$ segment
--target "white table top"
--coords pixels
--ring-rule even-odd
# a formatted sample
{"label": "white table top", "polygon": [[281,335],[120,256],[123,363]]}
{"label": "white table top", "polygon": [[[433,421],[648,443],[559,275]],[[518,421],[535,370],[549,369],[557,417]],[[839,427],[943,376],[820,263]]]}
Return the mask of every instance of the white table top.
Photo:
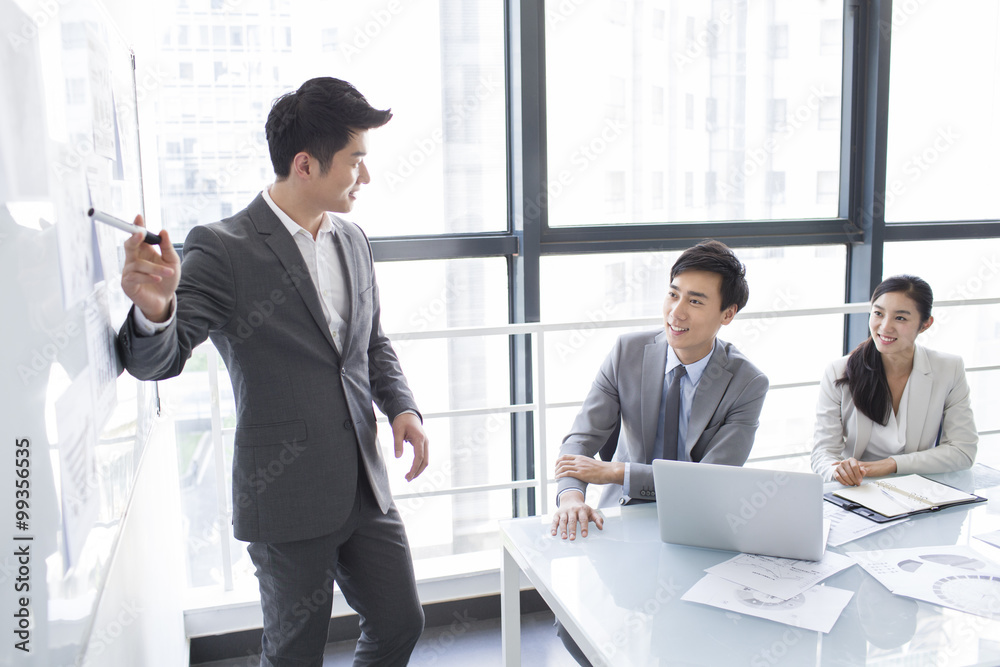
{"label": "white table top", "polygon": [[[1000,616],[990,619],[892,594],[857,564],[827,579],[823,583],[856,592],[828,635],[679,599],[704,573],[704,569],[733,557],[735,553],[661,543],[654,504],[605,510],[606,521],[602,532],[591,526],[588,537],[569,542],[550,536],[548,517],[532,517],[501,522],[504,546],[588,655],[612,665],[767,665],[862,665],[867,664],[1000,665]],[[841,553],[922,546],[967,545],[1000,564],[1000,550],[974,537],[1000,528],[1000,474],[978,465],[974,470],[931,477],[990,498],[989,503],[957,507],[918,517],[832,550]]]}

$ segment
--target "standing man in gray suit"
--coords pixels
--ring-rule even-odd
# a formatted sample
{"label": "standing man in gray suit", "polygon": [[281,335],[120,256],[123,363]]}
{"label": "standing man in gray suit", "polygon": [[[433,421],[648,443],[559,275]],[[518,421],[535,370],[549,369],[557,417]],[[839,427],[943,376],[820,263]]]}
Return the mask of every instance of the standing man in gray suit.
{"label": "standing man in gray suit", "polygon": [[397,459],[408,441],[415,457],[406,478],[411,481],[426,468],[428,440],[396,355],[380,324],[380,304],[369,240],[358,226],[331,214],[350,212],[360,187],[370,181],[365,162],[368,130],[386,124],[391,111],[374,109],[351,84],[332,78],[317,78],[275,101],[264,126],[276,179],[242,211],[227,220],[194,228],[187,237],[182,266],[165,231],[159,254],[136,234],[125,243],[126,261],[121,284],[134,305],[119,335],[120,353],[128,372],[143,380],[157,380],[179,375],[192,349],[210,337],[224,359],[233,383],[237,412],[233,474],[233,518],[235,538],[249,542],[248,551],[256,567],[264,615],[261,666],[321,666],[329,627],[334,581],[360,617],[360,633],[354,665],[405,665],[422,631],[424,618],[416,589],[411,556],[402,520],[392,501],[385,465],[378,447],[373,401],[390,420]]}
{"label": "standing man in gray suit", "polygon": [[[651,460],[658,458],[743,466],[750,452],[768,384],[767,377],[730,344],[715,338],[722,326],[728,325],[747,301],[749,293],[744,266],[727,246],[717,241],[707,241],[685,251],[672,266],[669,289],[663,305],[664,329],[621,335],[602,366],[583,405],[561,447],[555,469],[558,482],[558,508],[552,519],[551,534],[574,540],[578,529],[586,537],[590,520],[602,529],[603,516],[584,502],[587,483],[606,484],[598,506],[655,500]],[[606,463],[593,457],[621,426],[613,459]]]}

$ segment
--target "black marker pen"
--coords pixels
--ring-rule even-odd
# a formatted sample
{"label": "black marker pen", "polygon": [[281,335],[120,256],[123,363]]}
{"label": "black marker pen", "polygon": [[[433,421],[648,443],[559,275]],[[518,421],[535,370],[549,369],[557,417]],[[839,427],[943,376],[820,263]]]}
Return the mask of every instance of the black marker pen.
{"label": "black marker pen", "polygon": [[89,217],[127,232],[131,234],[137,233],[145,233],[144,243],[154,245],[158,245],[161,241],[161,237],[148,231],[143,227],[129,223],[125,221],[100,211],[94,208],[90,208],[87,213]]}

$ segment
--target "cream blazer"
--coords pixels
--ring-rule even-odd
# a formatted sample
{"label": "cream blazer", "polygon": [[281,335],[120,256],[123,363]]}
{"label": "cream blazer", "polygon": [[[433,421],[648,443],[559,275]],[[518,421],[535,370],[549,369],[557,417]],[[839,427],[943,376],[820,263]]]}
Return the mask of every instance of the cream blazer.
{"label": "cream blazer", "polygon": [[[916,344],[912,371],[910,376],[904,452],[893,456],[899,474],[947,472],[969,468],[974,462],[977,450],[978,437],[970,402],[970,393],[961,357],[932,350]],[[862,460],[870,439],[873,422],[856,408],[847,383],[837,387],[834,382],[844,375],[848,356],[829,364],[822,379],[816,412],[811,461],[812,469],[828,481],[833,481],[833,463],[852,457]]]}

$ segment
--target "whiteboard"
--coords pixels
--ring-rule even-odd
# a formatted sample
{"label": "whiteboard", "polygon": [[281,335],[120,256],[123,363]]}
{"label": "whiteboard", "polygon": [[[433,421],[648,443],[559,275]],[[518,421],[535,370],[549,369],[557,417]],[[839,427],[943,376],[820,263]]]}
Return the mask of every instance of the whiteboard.
{"label": "whiteboard", "polygon": [[129,306],[119,286],[124,233],[102,224],[97,230],[84,212],[91,205],[129,221],[143,207],[133,55],[97,1],[81,0],[35,3],[0,0],[0,23],[7,31],[0,53],[0,253],[3,371],[0,417],[6,446],[0,465],[4,479],[4,545],[0,565],[2,613],[14,630],[0,645],[0,665],[74,665],[85,647],[156,406],[155,386],[121,374],[115,351],[113,322],[122,322]]}

